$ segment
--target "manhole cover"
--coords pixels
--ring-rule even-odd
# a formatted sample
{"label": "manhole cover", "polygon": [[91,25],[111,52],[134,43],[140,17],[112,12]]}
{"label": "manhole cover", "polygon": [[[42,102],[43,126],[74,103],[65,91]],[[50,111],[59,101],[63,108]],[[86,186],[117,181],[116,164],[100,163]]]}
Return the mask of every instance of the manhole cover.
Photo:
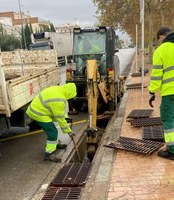
{"label": "manhole cover", "polygon": [[163,127],[161,126],[151,126],[147,127],[142,127],[142,139],[152,140],[159,141],[163,142],[164,140],[164,134]]}
{"label": "manhole cover", "polygon": [[79,200],[80,198],[82,188],[80,187],[76,187],[70,188],[72,187],[68,188],[68,187],[63,188],[59,187],[55,187],[51,186],[53,187],[49,187],[44,196],[42,199],[43,200]]}
{"label": "manhole cover", "polygon": [[127,117],[128,118],[146,118],[150,116],[152,114],[153,110],[154,109],[135,109],[134,111],[133,109]]}
{"label": "manhole cover", "polygon": [[103,146],[109,147],[107,148],[112,148],[124,150],[140,153],[145,154],[150,154],[152,153],[159,148],[163,146],[163,143],[154,141],[146,140],[137,139],[133,138],[125,137],[120,137],[119,139],[114,142],[110,142],[109,144]]}
{"label": "manhole cover", "polygon": [[160,117],[156,117],[152,118],[142,118],[129,120],[129,121],[131,124],[132,125],[135,127],[149,126],[153,126],[162,125],[162,122]]}
{"label": "manhole cover", "polygon": [[90,163],[67,163],[69,164],[65,164],[60,170],[52,182],[51,185],[62,187],[68,186],[67,187],[79,186],[83,186],[86,182],[87,177],[92,164]]}

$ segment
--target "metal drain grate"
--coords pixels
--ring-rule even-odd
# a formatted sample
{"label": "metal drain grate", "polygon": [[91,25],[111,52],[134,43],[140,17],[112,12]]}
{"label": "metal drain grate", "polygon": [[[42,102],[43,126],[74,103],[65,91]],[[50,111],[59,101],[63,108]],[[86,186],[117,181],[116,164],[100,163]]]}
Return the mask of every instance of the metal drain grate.
{"label": "metal drain grate", "polygon": [[120,137],[117,141],[113,142],[108,143],[110,144],[104,145],[105,146],[109,148],[112,148],[124,150],[140,153],[145,154],[150,154],[152,153],[159,148],[163,146],[163,143],[154,141],[146,140],[142,140],[133,138],[125,137]]}
{"label": "metal drain grate", "polygon": [[145,118],[137,119],[129,120],[129,121],[131,124],[132,125],[135,127],[150,126],[162,125],[162,122],[160,117],[157,117],[153,118]]}
{"label": "metal drain grate", "polygon": [[137,86],[141,86],[141,83],[132,83],[134,84],[129,84],[125,86],[127,87],[132,87]]}
{"label": "metal drain grate", "polygon": [[140,72],[135,72],[134,74],[133,72],[131,76],[134,77],[138,77],[142,76],[142,73]]}
{"label": "metal drain grate", "polygon": [[128,118],[146,118],[150,116],[153,111],[153,109],[135,109],[134,111],[133,109],[127,117]]}
{"label": "metal drain grate", "polygon": [[87,177],[92,164],[90,163],[67,163],[69,164],[65,164],[58,173],[52,182],[51,185],[62,187],[70,187],[79,186],[83,186],[86,182]]}
{"label": "metal drain grate", "polygon": [[[126,88],[127,90],[140,89],[142,88],[142,86],[131,86],[133,87],[128,87]],[[143,89],[144,88],[148,87],[147,86],[143,86]]]}
{"label": "metal drain grate", "polygon": [[153,126],[149,126],[151,127],[142,127],[142,139],[151,140],[159,141],[163,142],[164,140],[164,134],[163,127],[161,126],[155,126],[157,127]]}
{"label": "metal drain grate", "polygon": [[[142,84],[140,83],[136,83],[132,84],[126,85],[127,89],[126,87],[127,90],[132,89],[141,89],[142,88]],[[148,86],[143,86],[145,88]]]}
{"label": "metal drain grate", "polygon": [[42,199],[43,200],[79,200],[80,198],[82,188],[80,187],[67,188],[65,187],[66,188],[53,187],[49,187],[49,188]]}

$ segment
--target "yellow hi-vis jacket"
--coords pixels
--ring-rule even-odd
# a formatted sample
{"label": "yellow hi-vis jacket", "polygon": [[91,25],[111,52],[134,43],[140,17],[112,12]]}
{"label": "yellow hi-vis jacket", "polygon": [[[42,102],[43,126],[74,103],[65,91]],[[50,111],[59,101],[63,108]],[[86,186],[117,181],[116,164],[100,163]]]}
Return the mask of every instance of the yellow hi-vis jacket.
{"label": "yellow hi-vis jacket", "polygon": [[35,97],[29,106],[26,112],[30,118],[36,121],[43,122],[48,122],[57,121],[62,129],[63,133],[67,133],[71,132],[71,130],[65,119],[66,115],[65,111],[66,109],[66,101],[75,97],[77,93],[76,91],[76,87],[74,83],[67,83],[67,84],[60,86],[52,86],[45,89]]}
{"label": "yellow hi-vis jacket", "polygon": [[170,95],[174,94],[174,43],[172,42],[164,42],[156,49],[153,55],[153,63],[150,80],[149,91],[153,93],[158,92],[156,91],[160,90],[160,95],[163,96]]}

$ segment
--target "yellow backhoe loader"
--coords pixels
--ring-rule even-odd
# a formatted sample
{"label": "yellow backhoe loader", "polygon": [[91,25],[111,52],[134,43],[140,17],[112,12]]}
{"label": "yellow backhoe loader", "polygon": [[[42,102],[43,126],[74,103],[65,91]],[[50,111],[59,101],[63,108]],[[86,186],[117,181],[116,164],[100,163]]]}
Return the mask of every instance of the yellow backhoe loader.
{"label": "yellow backhoe loader", "polygon": [[89,125],[87,131],[87,141],[88,153],[90,154],[95,152],[97,148],[97,128],[96,124],[97,120],[97,113],[108,111],[114,112],[117,106],[119,100],[123,94],[124,82],[124,78],[120,76],[120,68],[115,46],[116,42],[116,38],[115,32],[112,28],[102,27],[97,27],[95,28],[87,28],[83,29],[79,28],[75,28],[73,32],[73,61],[76,65],[71,68],[67,68],[67,82],[74,82],[77,87],[77,94],[76,101],[72,102],[74,108],[79,111],[84,108],[83,107],[85,103],[88,107],[89,121]]}

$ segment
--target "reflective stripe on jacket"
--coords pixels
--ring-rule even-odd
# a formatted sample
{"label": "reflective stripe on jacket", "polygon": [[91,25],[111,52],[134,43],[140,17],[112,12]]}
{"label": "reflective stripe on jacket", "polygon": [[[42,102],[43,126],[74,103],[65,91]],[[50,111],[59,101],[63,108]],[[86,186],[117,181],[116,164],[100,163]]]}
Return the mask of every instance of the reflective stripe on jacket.
{"label": "reflective stripe on jacket", "polygon": [[68,99],[73,99],[76,95],[76,87],[74,83],[70,83],[60,86],[53,86],[45,89],[39,94],[35,97],[28,108],[26,113],[28,114],[30,118],[40,122],[48,122],[57,121],[59,124],[61,128],[64,133],[69,133],[71,130],[65,119],[66,115],[65,111],[66,109],[66,103]]}
{"label": "reflective stripe on jacket", "polygon": [[150,92],[154,93],[160,90],[161,97],[162,96],[164,96],[174,94],[174,58],[173,54],[174,50],[174,43],[170,42],[166,42],[162,44],[155,50],[155,51],[153,55],[153,65],[151,73],[149,89]]}

